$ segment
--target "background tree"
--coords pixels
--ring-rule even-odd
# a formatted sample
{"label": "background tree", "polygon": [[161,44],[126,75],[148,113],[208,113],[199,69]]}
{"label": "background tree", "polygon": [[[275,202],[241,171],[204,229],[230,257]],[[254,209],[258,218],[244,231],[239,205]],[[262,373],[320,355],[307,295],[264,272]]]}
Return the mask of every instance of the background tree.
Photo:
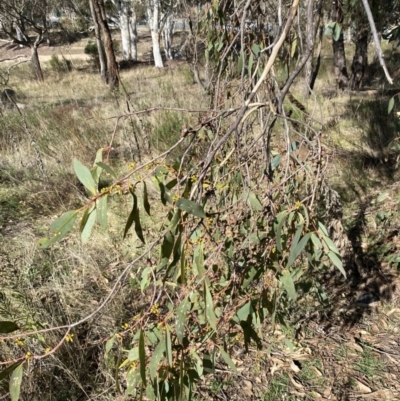
{"label": "background tree", "polygon": [[333,38],[332,42],[334,62],[334,66],[336,81],[338,89],[343,90],[348,87],[349,79],[346,64],[345,48],[344,43],[344,38],[342,26],[344,20],[343,7],[343,0],[333,0],[332,5],[331,14],[331,18],[333,26]]}
{"label": "background tree", "polygon": [[14,43],[31,48],[31,59],[33,74],[38,81],[43,81],[44,78],[39,59],[38,48],[43,41],[47,30],[47,25],[46,21],[50,4],[45,0],[5,0],[0,2],[0,11],[1,23],[0,28]]}
{"label": "background tree", "polygon": [[[110,89],[115,89],[119,84],[118,68],[113,47],[112,39],[110,30],[107,21],[105,9],[104,0],[90,0],[92,8],[94,12],[94,18],[99,28],[101,36],[102,43],[99,47],[104,46],[104,50],[106,62],[106,68],[105,75],[106,83],[109,85]],[[104,74],[104,71],[101,73]]]}

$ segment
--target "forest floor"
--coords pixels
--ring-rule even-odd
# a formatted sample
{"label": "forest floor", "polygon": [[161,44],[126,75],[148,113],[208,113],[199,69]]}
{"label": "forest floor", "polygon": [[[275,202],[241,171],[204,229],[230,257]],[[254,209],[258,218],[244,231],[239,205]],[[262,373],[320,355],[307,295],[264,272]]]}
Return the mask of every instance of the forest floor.
{"label": "forest floor", "polygon": [[[397,118],[387,114],[388,95],[336,94],[332,66],[326,65],[315,87],[324,94],[304,102],[311,114],[323,122],[326,144],[333,152],[331,171],[332,181],[343,202],[345,227],[356,256],[346,279],[335,273],[323,279],[326,301],[300,306],[294,310],[289,323],[274,328],[265,326],[263,348],[251,347],[246,351],[238,344],[232,357],[238,372],[233,374],[222,365],[196,391],[196,400],[261,400],[265,401],[284,400],[400,400],[400,194],[398,152],[388,147],[397,140]],[[71,41],[62,36],[52,47],[42,46],[39,52],[47,77],[43,87],[31,81],[27,65],[16,68],[7,85],[15,89],[27,106],[25,121],[30,131],[21,133],[13,111],[4,112],[0,124],[0,251],[1,315],[22,313],[32,327],[54,320],[71,321],[90,313],[110,287],[118,269],[136,253],[136,246],[121,242],[121,228],[128,212],[128,204],[114,204],[110,212],[110,234],[96,234],[92,243],[84,250],[77,236],[67,240],[68,250],[58,245],[51,251],[38,251],[36,243],[54,217],[78,203],[83,194],[69,167],[74,156],[88,165],[92,163],[97,149],[107,144],[114,127],[113,117],[125,111],[123,97],[119,98],[100,85],[99,77],[90,68],[84,49],[90,39],[86,37]],[[121,308],[131,301],[123,298],[123,290],[121,296],[92,326],[79,329],[74,343],[68,344],[46,364],[32,367],[30,378],[24,384],[22,400],[101,400],[129,400],[115,391],[115,380],[102,360],[104,339],[113,327],[123,323]],[[121,77],[134,105],[143,108],[161,104],[177,107],[196,108],[207,103],[206,97],[194,83],[189,68],[183,63],[171,62],[169,67],[160,72],[147,64],[150,59],[150,39],[145,31],[140,31],[139,57],[144,63],[121,72]],[[179,114],[145,120],[141,129],[154,129],[158,136],[152,146],[161,146],[174,139],[169,137],[184,121]],[[138,158],[137,149],[127,135],[130,126],[126,124],[118,129],[115,162],[121,175],[127,168],[127,164]],[[76,61],[76,69],[68,74],[52,70],[47,63],[54,54]],[[28,56],[29,50],[1,43],[0,59]],[[38,148],[49,179],[58,188],[49,190],[44,181],[36,178]],[[1,350],[5,359],[19,350],[16,344],[3,344]],[[382,84],[371,78],[368,89],[382,89]],[[40,338],[19,347],[39,347]],[[9,391],[7,386],[0,387],[0,398]],[[54,367],[50,374],[44,373],[49,366]]]}

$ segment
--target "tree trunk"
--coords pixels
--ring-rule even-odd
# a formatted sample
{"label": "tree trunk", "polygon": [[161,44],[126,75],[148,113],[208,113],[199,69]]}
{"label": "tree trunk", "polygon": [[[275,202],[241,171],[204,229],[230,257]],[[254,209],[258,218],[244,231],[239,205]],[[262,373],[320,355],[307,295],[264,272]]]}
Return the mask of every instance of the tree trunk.
{"label": "tree trunk", "polygon": [[94,0],[94,7],[98,20],[104,45],[105,54],[107,62],[107,72],[106,77],[107,83],[111,90],[117,88],[119,84],[118,69],[113,48],[111,35],[106,19],[105,11],[104,6],[104,0]]}
{"label": "tree trunk", "polygon": [[[341,90],[345,90],[348,86],[348,75],[346,65],[345,51],[344,42],[343,30],[341,30],[340,35],[337,41],[332,38],[332,42],[334,61],[334,65],[335,75],[337,86]],[[342,2],[341,0],[333,0],[332,7],[331,17],[332,21],[337,23],[337,24],[341,25],[343,21]]]}
{"label": "tree trunk", "polygon": [[129,19],[130,29],[130,33],[131,39],[130,37],[131,53],[131,58],[133,61],[137,61],[137,44],[138,40],[137,27],[137,17],[136,12],[132,7],[131,12],[131,14]]}
{"label": "tree trunk", "polygon": [[351,68],[352,74],[351,72],[350,85],[351,89],[354,90],[361,89],[362,85],[362,81],[365,75],[368,64],[368,30],[366,26],[362,26],[358,30],[356,38],[356,46]]}
{"label": "tree trunk", "polygon": [[107,64],[104,49],[103,43],[101,39],[100,29],[97,15],[94,6],[93,1],[95,0],[89,0],[89,3],[93,21],[96,40],[96,42],[98,50],[100,69],[100,74],[102,79],[106,84],[107,82]]}
{"label": "tree trunk", "polygon": [[39,44],[36,44],[36,40],[35,42],[31,48],[31,60],[33,72],[35,76],[35,77],[39,82],[43,82],[44,78],[39,59],[38,50],[38,48]]}
{"label": "tree trunk", "polygon": [[117,9],[119,15],[121,38],[122,50],[123,60],[127,61],[131,59],[131,42],[130,44],[131,38],[130,32],[129,13],[129,6],[127,1],[123,0],[115,0],[114,3]]}
{"label": "tree trunk", "polygon": [[174,23],[171,19],[171,15],[168,15],[165,24],[163,31],[164,44],[164,48],[165,54],[167,59],[173,59],[172,49],[173,31],[174,27]]}
{"label": "tree trunk", "polygon": [[[307,8],[306,37],[306,45],[307,49],[314,47],[314,31],[313,16],[314,0],[307,0]],[[304,97],[308,97],[311,91],[310,84],[312,74],[313,66],[313,51],[305,64],[305,78]]]}
{"label": "tree trunk", "polygon": [[160,68],[164,67],[161,54],[160,45],[160,0],[153,0],[148,2],[148,14],[152,40],[153,50],[153,55],[154,59],[155,67]]}
{"label": "tree trunk", "polygon": [[[323,32],[323,29],[320,29],[320,23],[322,15],[322,10],[323,0],[318,0],[316,14],[314,17],[314,0],[308,0],[307,7],[306,43],[307,49],[313,48],[312,53],[306,62],[305,67],[305,76],[304,97],[308,97],[313,89],[320,65],[321,48]],[[317,60],[314,66],[314,55],[315,41],[318,35],[319,40],[317,54]]]}

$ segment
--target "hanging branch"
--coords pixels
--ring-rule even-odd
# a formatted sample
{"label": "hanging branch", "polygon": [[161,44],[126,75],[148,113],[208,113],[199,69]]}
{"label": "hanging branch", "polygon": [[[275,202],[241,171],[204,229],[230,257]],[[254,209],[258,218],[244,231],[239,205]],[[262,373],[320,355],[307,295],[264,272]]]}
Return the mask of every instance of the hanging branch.
{"label": "hanging branch", "polygon": [[381,48],[375,24],[371,10],[369,5],[368,0],[362,0],[362,2],[368,18],[369,24],[371,28],[374,40],[375,45],[380,64],[382,67],[384,71],[387,80],[391,85],[393,84],[393,80],[388,72],[386,64],[384,60],[384,56]]}

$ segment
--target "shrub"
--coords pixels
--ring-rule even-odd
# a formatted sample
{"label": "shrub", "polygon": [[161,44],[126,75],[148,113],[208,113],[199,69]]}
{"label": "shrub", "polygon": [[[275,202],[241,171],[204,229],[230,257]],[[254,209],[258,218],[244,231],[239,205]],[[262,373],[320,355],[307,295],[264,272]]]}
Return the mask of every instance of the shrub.
{"label": "shrub", "polygon": [[70,72],[72,69],[72,64],[71,60],[64,59],[66,58],[62,56],[62,60],[57,56],[59,55],[53,54],[49,62],[50,68],[54,71],[58,73]]}

